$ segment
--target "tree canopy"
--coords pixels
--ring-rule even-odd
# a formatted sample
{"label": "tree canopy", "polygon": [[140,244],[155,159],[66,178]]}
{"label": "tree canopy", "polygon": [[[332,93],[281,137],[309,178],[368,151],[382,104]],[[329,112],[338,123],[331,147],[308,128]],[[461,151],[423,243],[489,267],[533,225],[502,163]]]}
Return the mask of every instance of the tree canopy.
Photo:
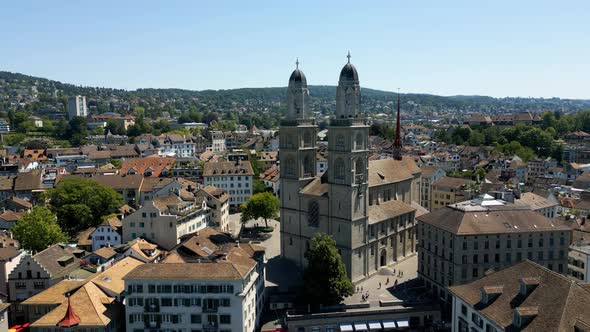
{"label": "tree canopy", "polygon": [[109,187],[100,184],[95,181],[88,179],[76,177],[68,177],[59,182],[55,188],[51,189],[46,192],[47,198],[53,211],[57,214],[58,222],[62,228],[70,234],[74,234],[89,227],[97,226],[101,221],[101,217],[117,211],[124,203],[121,195]]}
{"label": "tree canopy", "polygon": [[39,251],[43,250],[48,246],[57,243],[67,241],[68,237],[61,229],[56,221],[56,217],[47,207],[41,206],[35,206],[31,212],[21,217],[11,229],[14,236],[20,243],[21,247],[28,250]]}
{"label": "tree canopy", "polygon": [[310,249],[306,252],[305,256],[308,261],[308,266],[304,272],[303,281],[304,283],[300,293],[300,301],[304,304],[309,305],[314,309],[318,309],[320,305],[332,305],[339,304],[346,297],[352,295],[354,288],[348,276],[340,255],[337,249],[335,240],[329,235],[322,233],[318,233],[311,241]]}
{"label": "tree canopy", "polygon": [[247,202],[241,206],[241,222],[244,223],[250,220],[255,219],[263,218],[265,222],[266,227],[268,227],[268,219],[273,219],[278,217],[278,212],[280,207],[280,203],[277,197],[275,197],[271,192],[263,192],[251,196]]}

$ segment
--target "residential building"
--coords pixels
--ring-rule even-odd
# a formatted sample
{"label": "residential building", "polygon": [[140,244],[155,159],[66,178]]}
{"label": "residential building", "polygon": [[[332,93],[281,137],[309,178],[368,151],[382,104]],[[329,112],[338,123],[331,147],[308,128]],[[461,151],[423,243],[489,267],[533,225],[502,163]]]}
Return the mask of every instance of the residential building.
{"label": "residential building", "polygon": [[487,275],[478,280],[463,285],[449,287],[453,300],[452,330],[461,332],[476,331],[496,332],[505,331],[588,331],[590,327],[590,289],[572,281],[564,276],[531,261],[526,260],[515,265]]}
{"label": "residential building", "polygon": [[93,273],[83,269],[80,266],[81,257],[85,255],[84,251],[62,244],[55,244],[40,252],[34,255],[26,253],[8,275],[8,286],[9,302],[14,302],[10,309],[11,311],[10,317],[13,322],[23,322],[24,316],[20,302],[42,291],[64,279],[85,279]]}
{"label": "residential building", "polygon": [[216,228],[222,231],[226,232],[230,231],[229,226],[229,200],[230,196],[224,190],[211,185],[209,185],[201,189],[196,192],[196,197],[202,197],[206,199],[208,210],[208,221],[210,225],[215,225]]}
{"label": "residential building", "polygon": [[463,178],[448,177],[446,176],[432,182],[431,187],[431,211],[471,198],[470,186],[473,185],[473,181]]}
{"label": "residential building", "polygon": [[212,141],[210,150],[215,153],[223,152],[226,151],[226,139],[224,133],[221,131],[211,131],[211,141]]}
{"label": "residential building", "polygon": [[78,95],[79,96],[72,96],[68,98],[67,110],[68,114],[68,118],[71,119],[75,117],[87,117],[88,115],[87,105],[86,101],[86,97]]}
{"label": "residential building", "polygon": [[0,133],[6,133],[10,132],[10,127],[9,123],[5,120],[4,119],[0,119]]}
{"label": "residential building", "polygon": [[568,255],[568,276],[580,283],[590,283],[590,243],[573,243],[570,247]]}
{"label": "residential building", "polygon": [[21,303],[25,314],[26,320],[32,323],[29,329],[33,332],[60,331],[64,330],[73,331],[84,331],[107,332],[123,331],[125,327],[123,293],[125,289],[123,277],[143,263],[131,257],[127,257],[119,261],[103,272],[85,280],[63,280]]}
{"label": "residential building", "polygon": [[231,238],[210,229],[206,229],[198,234],[192,234],[170,254],[169,258],[158,264],[145,264],[136,268],[124,278],[127,291],[126,310],[127,331],[141,331],[153,329],[171,331],[256,331],[260,327],[259,322],[264,303],[264,248],[251,244],[232,244]]}
{"label": "residential building", "polygon": [[167,196],[157,197],[152,200],[147,202],[133,213],[122,220],[123,228],[123,242],[127,242],[140,237],[150,240],[165,249],[170,249],[178,244],[179,238],[186,234],[195,232],[207,226],[206,216],[208,211],[207,200],[203,198],[195,198],[184,200],[175,194],[171,194]]}
{"label": "residential building", "polygon": [[9,275],[15,267],[19,264],[21,259],[24,257],[25,253],[23,250],[19,250],[16,246],[12,246],[4,246],[0,248],[0,292],[3,294],[8,294],[8,290],[7,285]]}
{"label": "residential building", "polygon": [[92,241],[92,250],[93,252],[103,247],[108,246],[119,246],[122,242],[122,225],[121,221],[118,217],[114,216],[104,220],[101,224],[97,226],[95,230],[89,236]]}
{"label": "residential building", "polygon": [[418,275],[434,293],[442,299],[450,302],[450,295],[446,291],[447,286],[464,284],[480,278],[490,271],[498,270],[524,260],[529,259],[565,275],[567,271],[567,253],[571,238],[571,229],[557,224],[552,220],[537,213],[527,206],[520,206],[496,199],[486,194],[484,197],[447,206],[418,217]]}
{"label": "residential building", "polygon": [[121,253],[125,257],[131,257],[141,261],[145,263],[149,263],[156,262],[160,259],[162,252],[157,245],[140,238],[137,238],[124,244],[117,248],[117,251]]}
{"label": "residential building", "polygon": [[281,124],[279,135],[280,145],[281,254],[294,262],[302,269],[307,265],[305,255],[311,240],[319,231],[328,234],[334,238],[349,277],[356,283],[375,273],[383,266],[391,265],[415,253],[415,209],[409,204],[420,201],[420,171],[413,159],[401,156],[400,110],[398,116],[394,159],[369,160],[369,128],[360,104],[361,93],[357,69],[349,62],[341,69],[336,98],[336,113],[329,126],[327,152],[328,166],[325,173],[317,174],[317,127],[309,109],[309,93],[306,77],[297,67],[289,79],[286,117]]}
{"label": "residential building", "polygon": [[436,166],[426,165],[421,167],[421,173],[422,171],[420,188],[421,192],[421,200],[420,198],[421,205],[429,211],[431,210],[432,194],[432,183],[445,176],[446,172],[441,168]]}
{"label": "residential building", "polygon": [[533,192],[520,193],[520,197],[516,197],[513,202],[517,205],[529,206],[532,210],[548,218],[553,219],[557,217],[557,213],[559,208],[559,203],[556,201],[552,201],[537,194]]}
{"label": "residential building", "polygon": [[131,206],[137,206],[140,195],[140,191],[144,178],[143,174],[125,174],[121,175],[107,175],[93,176],[91,179],[103,185],[110,187],[122,195],[124,201]]}
{"label": "residential building", "polygon": [[229,203],[231,208],[235,208],[243,204],[252,196],[253,190],[253,180],[254,172],[249,161],[242,161],[238,159],[234,162],[209,162],[205,163],[203,174],[204,182],[205,186],[211,185],[224,190],[230,195],[230,199]]}

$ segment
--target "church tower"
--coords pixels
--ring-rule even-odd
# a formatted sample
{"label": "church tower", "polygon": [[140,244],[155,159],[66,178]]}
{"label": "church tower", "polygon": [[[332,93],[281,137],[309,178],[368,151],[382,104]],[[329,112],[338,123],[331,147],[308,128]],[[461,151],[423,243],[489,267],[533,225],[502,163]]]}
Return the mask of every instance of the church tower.
{"label": "church tower", "polygon": [[356,276],[365,275],[365,268],[357,258],[361,255],[356,252],[363,243],[358,240],[365,231],[368,215],[368,144],[369,128],[360,107],[361,99],[361,92],[357,70],[350,61],[350,53],[348,53],[348,61],[341,71],[337,89],[336,104],[336,115],[331,121],[328,130],[328,181],[330,185],[330,213],[332,220],[335,238],[345,264],[349,269],[348,274],[354,280]]}
{"label": "church tower", "polygon": [[[309,103],[309,92],[305,75],[299,68],[299,63],[297,60],[296,68],[291,75],[288,84],[288,110],[286,116],[282,121],[279,133],[280,188],[281,212],[281,220],[285,219],[285,225],[281,226],[282,245],[289,242],[294,243],[292,247],[283,250],[286,256],[299,262],[303,261],[303,255],[305,248],[298,226],[301,221],[301,215],[295,211],[300,211],[303,203],[299,193],[301,189],[312,181],[316,176],[316,148],[317,129],[314,118],[310,116]],[[287,223],[291,225],[292,229],[288,227]]]}

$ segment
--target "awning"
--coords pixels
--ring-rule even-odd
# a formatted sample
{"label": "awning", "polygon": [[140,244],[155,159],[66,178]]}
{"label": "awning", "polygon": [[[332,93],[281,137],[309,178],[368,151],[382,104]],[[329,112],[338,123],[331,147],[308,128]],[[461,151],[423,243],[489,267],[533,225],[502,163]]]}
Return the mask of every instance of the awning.
{"label": "awning", "polygon": [[355,321],[354,326],[355,331],[366,331],[368,330],[367,325],[366,323],[360,323],[356,322]]}
{"label": "awning", "polygon": [[396,328],[397,326],[394,320],[385,320],[381,322],[383,323],[382,324],[383,328]]}
{"label": "awning", "polygon": [[372,321],[368,323],[369,329],[370,331],[381,330],[382,328],[382,326],[380,322],[376,321]]}
{"label": "awning", "polygon": [[402,320],[396,320],[396,322],[399,328],[405,327],[409,327],[409,320],[405,319],[400,319]]}
{"label": "awning", "polygon": [[351,332],[353,331],[353,327],[352,324],[346,323],[342,324],[340,324],[340,331],[343,332]]}

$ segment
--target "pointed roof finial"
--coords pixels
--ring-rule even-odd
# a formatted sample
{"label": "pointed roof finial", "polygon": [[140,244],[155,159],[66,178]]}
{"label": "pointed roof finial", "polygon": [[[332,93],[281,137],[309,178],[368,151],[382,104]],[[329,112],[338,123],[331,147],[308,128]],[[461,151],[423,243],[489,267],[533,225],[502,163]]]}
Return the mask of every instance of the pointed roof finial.
{"label": "pointed roof finial", "polygon": [[349,64],[350,62],[351,55],[349,50],[347,55],[348,61]]}
{"label": "pointed roof finial", "polygon": [[69,328],[80,324],[81,321],[79,317],[75,314],[71,305],[71,300],[70,302],[71,294],[67,293],[66,296],[68,301],[67,306],[66,312],[63,318],[57,324],[57,326]]}
{"label": "pointed roof finial", "polygon": [[296,69],[298,69],[299,63],[298,56],[296,59]]}

